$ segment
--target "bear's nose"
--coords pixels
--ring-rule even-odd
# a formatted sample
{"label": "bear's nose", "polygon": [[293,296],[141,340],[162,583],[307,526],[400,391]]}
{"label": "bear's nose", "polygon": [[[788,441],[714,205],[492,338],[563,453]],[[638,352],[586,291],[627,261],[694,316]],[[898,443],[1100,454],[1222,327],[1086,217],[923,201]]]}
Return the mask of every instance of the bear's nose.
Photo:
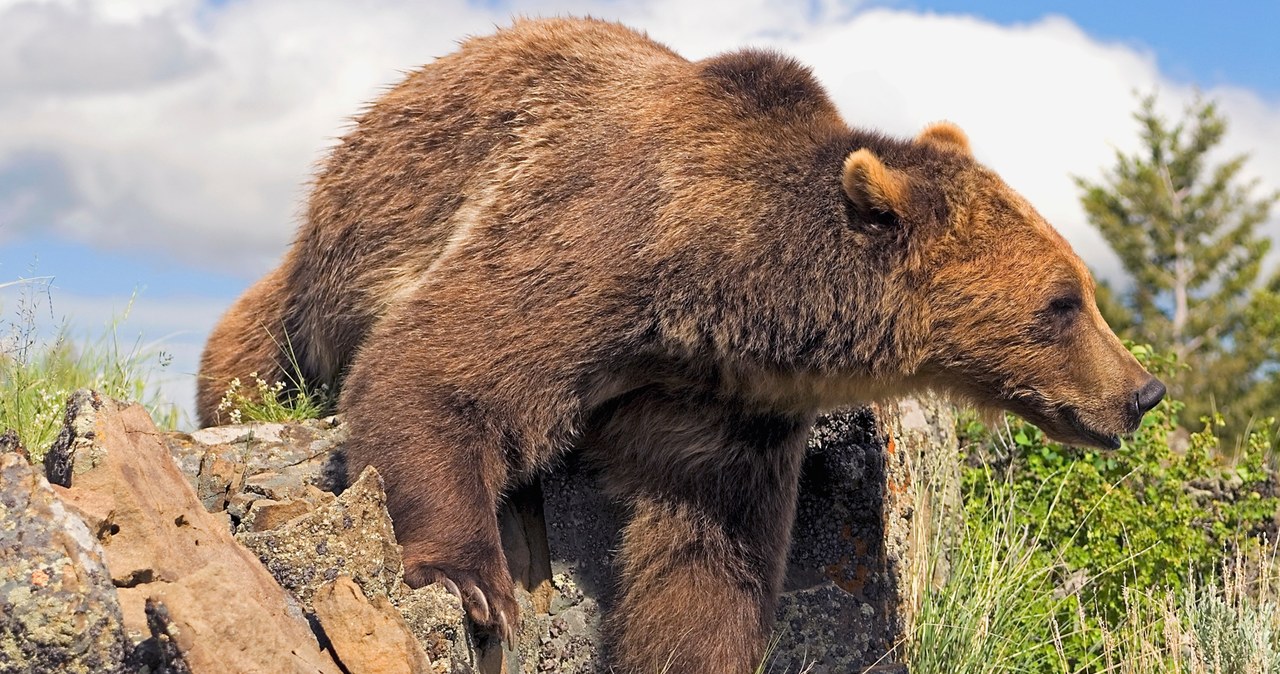
{"label": "bear's nose", "polygon": [[1146,384],[1135,393],[1135,405],[1140,417],[1153,408],[1162,400],[1166,393],[1166,387],[1161,381],[1154,377],[1150,377]]}

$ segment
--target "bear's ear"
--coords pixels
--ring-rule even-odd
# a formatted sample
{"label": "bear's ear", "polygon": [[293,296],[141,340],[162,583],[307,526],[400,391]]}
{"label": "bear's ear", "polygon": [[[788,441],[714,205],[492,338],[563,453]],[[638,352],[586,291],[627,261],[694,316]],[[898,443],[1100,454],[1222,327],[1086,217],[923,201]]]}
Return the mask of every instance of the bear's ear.
{"label": "bear's ear", "polygon": [[923,144],[931,145],[938,148],[955,152],[972,157],[972,152],[967,135],[955,124],[945,121],[941,121],[929,125],[917,136],[916,141]]}
{"label": "bear's ear", "polygon": [[905,213],[909,197],[910,186],[908,177],[903,173],[885,166],[877,156],[868,149],[864,148],[852,152],[846,159],[843,166],[842,187],[858,214],[867,221],[879,224],[893,223]]}

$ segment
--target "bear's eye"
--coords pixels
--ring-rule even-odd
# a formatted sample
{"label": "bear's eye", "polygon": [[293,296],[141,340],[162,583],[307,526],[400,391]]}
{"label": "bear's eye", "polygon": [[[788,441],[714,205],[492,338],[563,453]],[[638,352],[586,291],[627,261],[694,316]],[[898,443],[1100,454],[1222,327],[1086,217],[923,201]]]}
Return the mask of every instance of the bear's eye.
{"label": "bear's eye", "polygon": [[1069,331],[1081,309],[1081,299],[1076,295],[1062,295],[1052,299],[1043,310],[1039,312],[1039,326],[1036,331],[1042,339],[1049,341],[1055,341],[1063,336]]}
{"label": "bear's eye", "polygon": [[1075,296],[1065,296],[1053,299],[1048,306],[1051,313],[1059,316],[1064,315],[1073,314],[1081,309],[1081,300]]}

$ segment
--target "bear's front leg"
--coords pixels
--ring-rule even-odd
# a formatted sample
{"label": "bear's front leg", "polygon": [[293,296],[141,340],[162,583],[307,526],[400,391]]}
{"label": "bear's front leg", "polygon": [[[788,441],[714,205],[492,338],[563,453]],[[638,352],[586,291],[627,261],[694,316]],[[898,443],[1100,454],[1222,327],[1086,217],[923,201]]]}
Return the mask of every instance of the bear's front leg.
{"label": "bear's front leg", "polygon": [[[465,393],[372,366],[356,365],[348,380],[343,406],[352,435],[344,447],[352,480],[367,464],[377,468],[384,481],[388,507],[403,554],[406,582],[413,588],[440,582],[461,599],[472,619],[511,642],[518,624],[518,608],[501,543],[496,518],[496,506],[509,478],[501,431],[478,410],[477,403],[465,401]],[[376,339],[361,357],[373,360],[387,356]],[[422,366],[411,359],[398,360],[409,371]]]}
{"label": "bear's front leg", "polygon": [[813,415],[757,411],[713,395],[646,391],[623,404],[589,436],[587,450],[603,467],[604,487],[628,506],[632,515],[625,529],[619,564],[621,596],[610,617],[612,660],[620,673],[741,674],[757,671],[774,624],[775,605],[784,572],[794,514],[800,463]]}
{"label": "bear's front leg", "polygon": [[[415,587],[439,581],[461,597],[471,618],[512,642],[518,625],[518,607],[499,535],[496,510],[502,494],[514,481],[528,477],[569,444],[580,407],[572,384],[582,379],[557,365],[585,363],[580,353],[569,352],[560,335],[541,328],[545,321],[509,310],[514,301],[494,293],[482,298],[472,288],[440,285],[421,288],[380,321],[357,355],[343,387],[340,405],[352,433],[345,446],[349,475],[354,476],[368,464],[377,468],[386,484],[387,503],[404,556],[406,581]],[[448,277],[451,281],[467,279],[459,272]],[[589,344],[584,337],[572,345]]]}

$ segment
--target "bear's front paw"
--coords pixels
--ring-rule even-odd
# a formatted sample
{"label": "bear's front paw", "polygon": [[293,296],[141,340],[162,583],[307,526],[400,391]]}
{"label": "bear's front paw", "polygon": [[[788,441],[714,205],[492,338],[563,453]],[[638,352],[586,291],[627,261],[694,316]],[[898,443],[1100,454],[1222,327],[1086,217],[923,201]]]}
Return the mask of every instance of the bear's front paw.
{"label": "bear's front paw", "polygon": [[413,563],[405,559],[405,582],[413,588],[439,583],[460,599],[467,612],[474,622],[500,636],[508,646],[514,648],[516,644],[516,635],[520,622],[519,607],[514,594],[514,585],[509,573],[505,569],[483,570],[464,570],[426,562]]}

